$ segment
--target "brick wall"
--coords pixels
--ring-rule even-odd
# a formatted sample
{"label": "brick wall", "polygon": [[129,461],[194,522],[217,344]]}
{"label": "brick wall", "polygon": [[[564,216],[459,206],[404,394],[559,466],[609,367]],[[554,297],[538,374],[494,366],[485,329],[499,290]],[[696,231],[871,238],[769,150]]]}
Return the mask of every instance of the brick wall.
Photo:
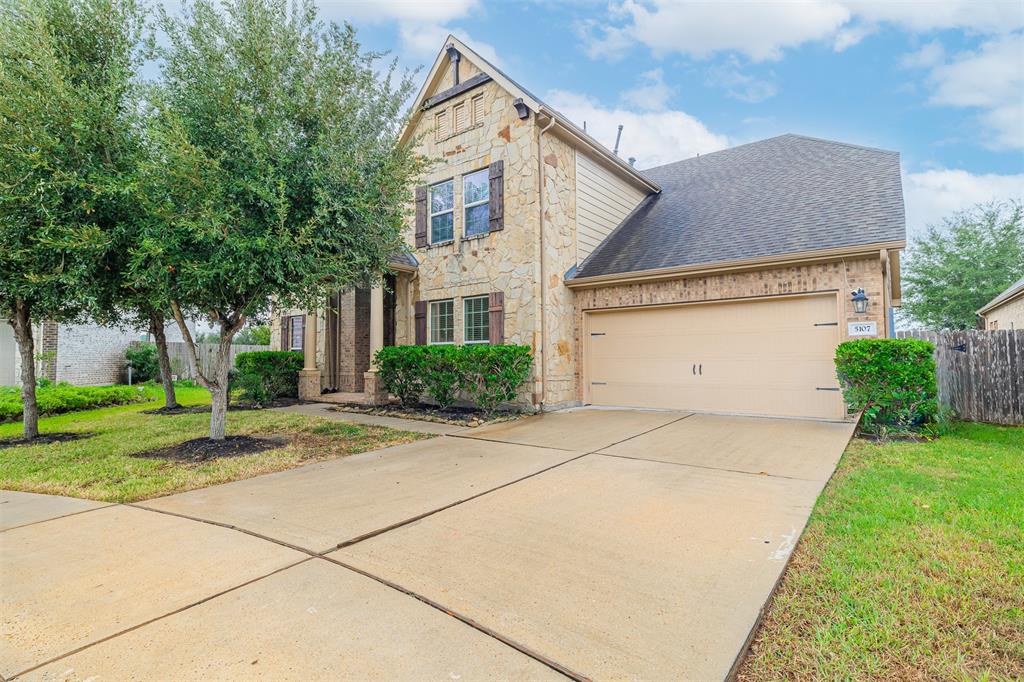
{"label": "brick wall", "polygon": [[[582,372],[583,344],[582,332],[584,311],[595,309],[720,300],[801,293],[836,291],[842,307],[839,314],[841,340],[847,340],[847,322],[875,321],[879,337],[886,337],[887,323],[883,294],[885,277],[878,257],[864,257],[843,261],[795,266],[631,284],[576,290],[575,323],[575,375],[577,398],[583,400]],[[861,315],[855,313],[850,302],[850,291],[862,287],[869,298],[868,312]]]}
{"label": "brick wall", "polygon": [[[104,327],[93,324],[69,325],[54,325],[57,354],[53,379],[79,385],[101,385],[119,383],[126,380],[124,352],[130,344],[143,338],[144,334],[138,331]],[[45,347],[47,343],[49,323],[45,323],[43,333]]]}

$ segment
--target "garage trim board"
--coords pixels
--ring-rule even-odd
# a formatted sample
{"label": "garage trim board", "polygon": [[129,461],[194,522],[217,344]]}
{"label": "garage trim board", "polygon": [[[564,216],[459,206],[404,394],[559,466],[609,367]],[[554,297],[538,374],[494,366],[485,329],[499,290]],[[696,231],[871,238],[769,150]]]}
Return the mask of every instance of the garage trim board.
{"label": "garage trim board", "polygon": [[755,415],[844,420],[845,409],[834,369],[834,351],[840,340],[838,291],[590,310],[584,313],[584,402],[597,405],[675,409]]}

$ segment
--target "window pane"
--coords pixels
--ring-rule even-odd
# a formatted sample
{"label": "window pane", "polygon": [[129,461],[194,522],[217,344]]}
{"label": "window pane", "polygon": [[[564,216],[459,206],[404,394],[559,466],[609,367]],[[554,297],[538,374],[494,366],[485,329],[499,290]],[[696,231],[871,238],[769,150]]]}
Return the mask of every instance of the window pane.
{"label": "window pane", "polygon": [[298,350],[303,349],[304,333],[304,316],[293,316],[291,319],[291,341],[290,348],[293,350]]}
{"label": "window pane", "polygon": [[482,234],[489,232],[489,208],[488,204],[482,204],[466,209],[466,221],[465,232],[467,236]]}
{"label": "window pane", "polygon": [[464,176],[464,191],[463,204],[468,205],[488,200],[489,194],[489,175],[487,170],[482,170],[477,172]]}
{"label": "window pane", "polygon": [[448,241],[453,239],[453,213],[449,212],[431,217],[431,243],[438,243]]}
{"label": "window pane", "polygon": [[431,213],[437,213],[453,209],[454,203],[454,190],[453,181],[451,180],[435,185],[430,188],[431,198]]}
{"label": "window pane", "polygon": [[487,296],[468,298],[464,300],[464,311],[465,343],[489,341],[489,300]]}
{"label": "window pane", "polygon": [[431,316],[430,323],[430,343],[449,343],[454,341],[454,304],[452,300],[447,301],[431,302],[430,307]]}

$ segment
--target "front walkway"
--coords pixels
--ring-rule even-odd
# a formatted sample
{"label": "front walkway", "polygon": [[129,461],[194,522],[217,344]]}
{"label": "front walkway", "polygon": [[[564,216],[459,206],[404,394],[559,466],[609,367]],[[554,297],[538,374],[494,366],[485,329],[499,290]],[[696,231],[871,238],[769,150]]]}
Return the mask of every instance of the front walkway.
{"label": "front walkway", "polygon": [[[583,409],[542,415],[131,505],[80,507],[42,499],[34,517],[23,509],[33,501],[16,493],[0,493],[0,517],[15,528],[0,532],[2,630],[0,672],[6,679],[398,679],[722,679],[729,673],[747,641],[819,494],[852,432],[852,425],[663,412]],[[20,504],[23,524],[7,522],[7,505]]]}

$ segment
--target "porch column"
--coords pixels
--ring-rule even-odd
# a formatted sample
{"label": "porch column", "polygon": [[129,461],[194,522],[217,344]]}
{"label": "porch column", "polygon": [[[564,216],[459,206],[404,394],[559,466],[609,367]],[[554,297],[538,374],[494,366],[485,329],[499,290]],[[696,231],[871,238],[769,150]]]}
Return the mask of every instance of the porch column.
{"label": "porch column", "polygon": [[388,397],[386,389],[381,385],[377,371],[376,360],[376,353],[383,347],[384,329],[384,299],[382,286],[377,285],[370,290],[370,370],[364,374],[364,388],[365,400],[367,404],[375,405],[385,403]]}
{"label": "porch column", "polygon": [[317,366],[316,361],[318,335],[316,310],[307,312],[305,320],[303,345],[304,359],[304,367],[299,373],[299,398],[303,400],[319,400],[321,393],[321,373]]}

